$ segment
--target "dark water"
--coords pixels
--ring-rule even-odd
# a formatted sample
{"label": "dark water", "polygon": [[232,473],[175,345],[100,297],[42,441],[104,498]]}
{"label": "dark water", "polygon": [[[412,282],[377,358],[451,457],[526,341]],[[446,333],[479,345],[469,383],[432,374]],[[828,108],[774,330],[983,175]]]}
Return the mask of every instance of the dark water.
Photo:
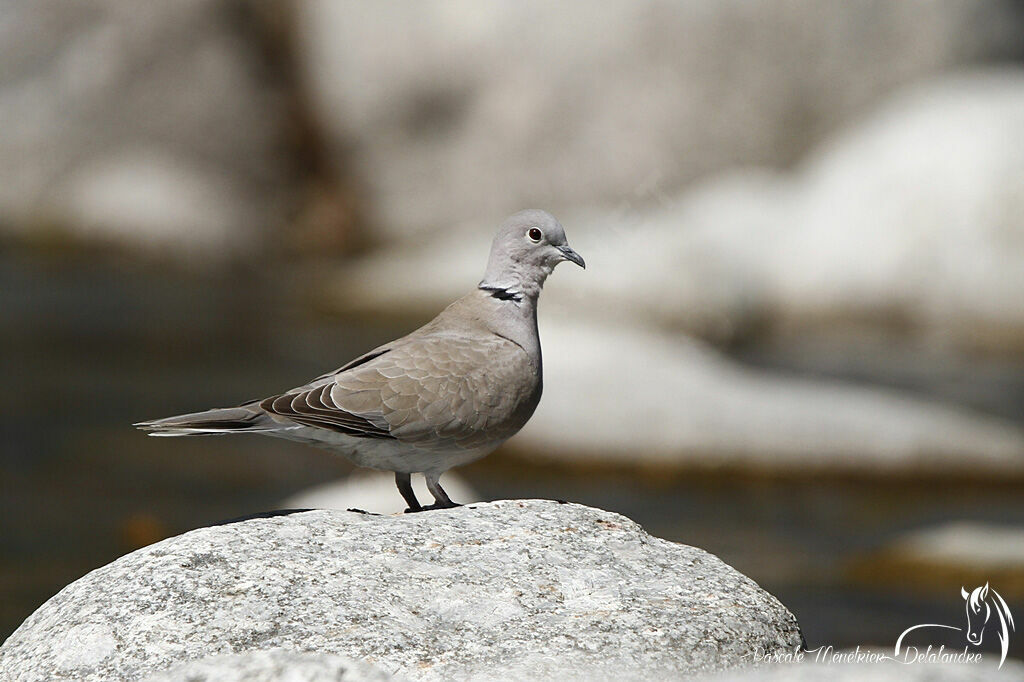
{"label": "dark water", "polygon": [[[240,271],[213,276],[162,269],[108,257],[84,257],[7,251],[0,255],[0,351],[5,379],[0,404],[0,637],[5,638],[28,614],[68,582],[140,545],[220,520],[271,509],[290,494],[349,472],[347,464],[311,448],[258,438],[154,439],[129,428],[132,422],[217,405],[233,404],[297,384],[415,326],[422,320],[340,320],[295,304],[294,291],[303,281],[290,274]],[[656,535],[705,548],[768,588],[798,615],[809,646],[891,645],[904,628],[923,622],[959,624],[964,612],[958,583],[926,589],[920,575],[874,576],[870,557],[890,539],[908,529],[950,520],[968,519],[1024,525],[1024,486],[1020,483],[802,479],[710,473],[658,476],[626,471],[571,471],[528,464],[498,453],[461,471],[484,498],[543,497],[572,500],[624,513]],[[839,375],[868,383],[895,376],[908,389],[1024,421],[1007,401],[1024,394],[1024,371],[985,368],[973,382],[969,366],[950,380],[950,369],[929,373],[923,365],[902,374],[864,362],[852,368],[823,360],[792,362],[776,349],[746,349],[743,360],[782,371]],[[1011,641],[1014,656],[1024,656],[1023,636]],[[963,648],[959,638],[933,641]],[[1019,593],[1010,608],[1024,614]]]}

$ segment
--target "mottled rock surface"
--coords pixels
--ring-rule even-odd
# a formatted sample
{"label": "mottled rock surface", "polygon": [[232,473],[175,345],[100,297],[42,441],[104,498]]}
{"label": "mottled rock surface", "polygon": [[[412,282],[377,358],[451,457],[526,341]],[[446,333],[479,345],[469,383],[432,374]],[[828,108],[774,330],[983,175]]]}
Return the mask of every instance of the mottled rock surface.
{"label": "mottled rock surface", "polygon": [[18,682],[33,680],[129,680],[212,655],[276,648],[333,654],[363,660],[418,680],[515,678],[548,679],[582,671],[593,678],[638,676],[653,679],[742,665],[757,651],[770,654],[796,650],[802,641],[798,625],[790,611],[750,580],[703,550],[654,538],[623,516],[574,504],[533,500],[496,502],[412,515],[380,516],[338,511],[317,511],[196,530],[136,551],[74,582],[37,610],[0,648],[0,679]]}
{"label": "mottled rock surface", "polygon": [[401,682],[404,678],[392,675],[368,663],[327,654],[272,649],[264,651],[249,651],[244,653],[215,656],[178,665],[164,672],[145,678],[145,682]]}

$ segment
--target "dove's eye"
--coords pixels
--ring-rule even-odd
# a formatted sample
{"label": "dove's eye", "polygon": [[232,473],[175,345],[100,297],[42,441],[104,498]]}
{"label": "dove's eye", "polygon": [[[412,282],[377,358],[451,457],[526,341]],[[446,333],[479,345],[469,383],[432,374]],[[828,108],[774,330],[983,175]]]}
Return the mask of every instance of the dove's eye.
{"label": "dove's eye", "polygon": [[541,230],[535,227],[529,229],[528,234],[529,239],[536,243],[540,242],[543,236]]}

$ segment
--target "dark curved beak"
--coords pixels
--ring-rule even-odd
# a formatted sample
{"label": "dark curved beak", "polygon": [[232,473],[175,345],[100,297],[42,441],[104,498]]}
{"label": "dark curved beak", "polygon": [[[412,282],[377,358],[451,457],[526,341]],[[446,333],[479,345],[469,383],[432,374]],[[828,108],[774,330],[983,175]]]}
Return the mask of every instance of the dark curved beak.
{"label": "dark curved beak", "polygon": [[567,245],[556,247],[562,254],[565,260],[570,261],[585,269],[586,265],[583,258],[571,248]]}

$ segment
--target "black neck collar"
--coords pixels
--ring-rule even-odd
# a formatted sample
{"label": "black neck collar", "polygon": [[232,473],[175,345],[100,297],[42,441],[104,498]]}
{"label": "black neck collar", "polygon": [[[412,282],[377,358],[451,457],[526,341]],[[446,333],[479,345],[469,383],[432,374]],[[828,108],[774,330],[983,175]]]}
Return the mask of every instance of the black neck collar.
{"label": "black neck collar", "polygon": [[499,300],[505,301],[509,300],[517,303],[521,302],[523,297],[522,293],[511,289],[493,286],[479,286],[480,289],[487,292],[493,297]]}

